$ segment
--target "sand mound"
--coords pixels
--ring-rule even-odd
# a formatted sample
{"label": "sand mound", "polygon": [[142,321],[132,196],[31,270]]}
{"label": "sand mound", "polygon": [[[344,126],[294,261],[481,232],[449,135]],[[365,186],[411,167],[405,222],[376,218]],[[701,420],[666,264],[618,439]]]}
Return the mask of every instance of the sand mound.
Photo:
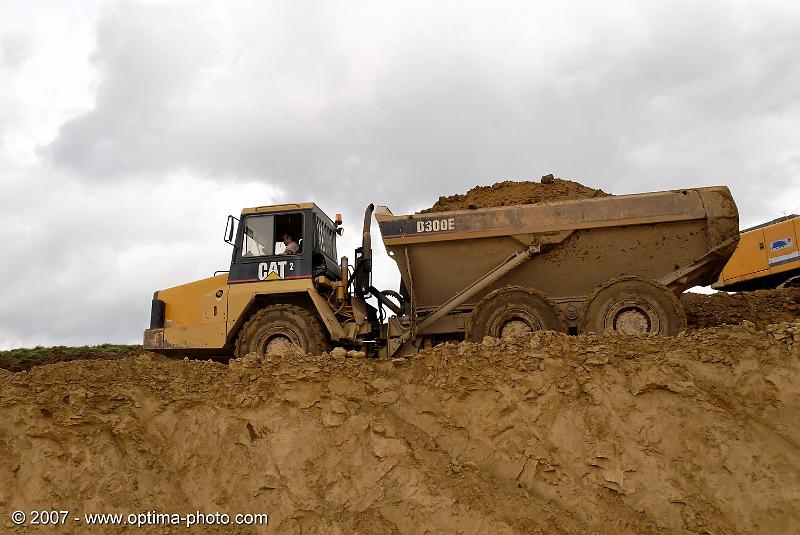
{"label": "sand mound", "polygon": [[526,181],[522,182],[508,181],[499,182],[489,186],[476,186],[466,193],[449,196],[441,196],[431,208],[422,211],[419,213],[429,213],[490,207],[529,204],[598,197],[609,195],[601,190],[588,187],[573,181],[557,178],[548,183]]}
{"label": "sand mound", "polygon": [[[398,362],[295,356],[283,359],[241,359],[228,366],[209,362],[169,360],[147,354],[118,360],[65,362],[14,374],[0,370],[0,507],[4,511],[58,508],[78,512],[268,512],[271,525],[262,529],[228,527],[216,533],[340,533],[798,533],[800,519],[800,324],[781,324],[760,332],[748,325],[697,331],[678,337],[566,336],[548,332],[521,339],[443,345]],[[22,534],[29,528],[15,528],[4,518],[5,530]],[[143,532],[166,532],[162,526]]]}
{"label": "sand mound", "polygon": [[761,290],[749,292],[704,294],[686,293],[680,297],[687,315],[689,328],[701,328],[729,324],[737,324],[746,320],[752,322],[762,328],[769,324],[800,320],[800,288],[788,288],[777,290]]}

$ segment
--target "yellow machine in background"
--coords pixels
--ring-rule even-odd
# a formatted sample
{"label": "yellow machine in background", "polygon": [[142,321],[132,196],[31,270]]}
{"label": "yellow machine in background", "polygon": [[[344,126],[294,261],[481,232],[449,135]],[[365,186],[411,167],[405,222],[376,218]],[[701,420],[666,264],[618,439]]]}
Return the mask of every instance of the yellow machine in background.
{"label": "yellow machine in background", "polygon": [[741,231],[739,243],[733,255],[724,268],[717,282],[712,285],[714,289],[730,291],[768,289],[791,285],[800,284],[800,252],[797,241],[800,231],[800,215],[788,215],[760,225]]}

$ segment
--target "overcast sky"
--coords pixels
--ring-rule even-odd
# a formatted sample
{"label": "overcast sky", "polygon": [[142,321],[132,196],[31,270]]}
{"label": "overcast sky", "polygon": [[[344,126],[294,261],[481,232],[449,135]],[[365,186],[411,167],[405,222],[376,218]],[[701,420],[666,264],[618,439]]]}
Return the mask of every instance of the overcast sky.
{"label": "overcast sky", "polygon": [[[536,179],[549,171],[617,194],[725,183],[732,188],[744,226],[800,210],[800,3],[763,1],[465,2],[152,2],[0,0],[0,221],[4,234],[0,270],[5,287],[0,304],[0,347],[140,341],[154,290],[206,276],[229,265],[230,248],[221,241],[226,215],[247,206],[315,200],[328,214],[344,213],[347,238],[340,243],[340,254],[352,254],[363,208],[369,201],[387,205],[397,214],[431,205],[439,197],[503,179]],[[389,260],[378,250],[377,286],[396,288],[398,275]]]}

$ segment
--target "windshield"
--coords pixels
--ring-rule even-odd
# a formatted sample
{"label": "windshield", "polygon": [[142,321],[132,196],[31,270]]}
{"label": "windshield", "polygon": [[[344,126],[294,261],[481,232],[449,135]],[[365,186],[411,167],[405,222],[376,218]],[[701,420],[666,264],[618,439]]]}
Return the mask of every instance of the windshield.
{"label": "windshield", "polygon": [[270,215],[266,216],[250,217],[245,220],[244,233],[244,238],[242,252],[242,257],[263,256],[273,255],[275,243],[274,238],[274,217]]}
{"label": "windshield", "polygon": [[254,257],[280,255],[292,256],[301,254],[303,246],[303,214],[298,212],[273,215],[260,215],[245,217],[243,224],[243,239],[241,257]]}

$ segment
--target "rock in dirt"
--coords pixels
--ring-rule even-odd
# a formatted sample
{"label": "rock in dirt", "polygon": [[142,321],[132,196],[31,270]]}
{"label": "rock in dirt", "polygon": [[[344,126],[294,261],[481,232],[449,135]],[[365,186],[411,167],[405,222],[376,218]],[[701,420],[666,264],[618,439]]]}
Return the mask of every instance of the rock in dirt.
{"label": "rock in dirt", "polygon": [[341,347],[336,347],[330,352],[330,356],[334,358],[345,358],[347,355],[347,350]]}
{"label": "rock in dirt", "polygon": [[430,208],[419,213],[430,213],[491,207],[508,206],[523,204],[529,204],[600,197],[609,195],[601,190],[589,187],[570,180],[555,178],[551,175],[545,175],[540,182],[526,181],[508,181],[498,182],[490,186],[476,186],[466,193],[439,197],[438,201]]}
{"label": "rock in dirt", "polygon": [[[785,323],[760,330],[744,325],[685,332],[679,337],[538,334],[483,344],[444,344],[398,362],[298,355],[290,359],[265,359],[257,369],[202,361],[172,360],[149,354],[120,360],[63,362],[0,375],[0,504],[2,511],[53,508],[72,511],[265,512],[270,514],[269,529],[204,527],[203,533],[411,533],[794,534],[800,526],[800,323]],[[5,533],[28,533],[3,519]],[[159,527],[136,530],[145,533],[172,532]]]}

